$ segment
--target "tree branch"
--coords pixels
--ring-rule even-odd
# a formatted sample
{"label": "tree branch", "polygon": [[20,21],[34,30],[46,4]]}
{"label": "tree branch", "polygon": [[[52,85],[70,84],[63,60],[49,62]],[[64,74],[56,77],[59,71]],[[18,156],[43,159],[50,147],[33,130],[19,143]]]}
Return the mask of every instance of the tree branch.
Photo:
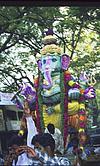
{"label": "tree branch", "polygon": [[5,50],[7,45],[10,41],[13,35],[12,32],[8,37],[6,41],[5,41],[3,45],[0,49],[0,53]]}
{"label": "tree branch", "polygon": [[80,38],[81,32],[83,25],[83,18],[81,21],[80,28],[77,35],[77,40],[74,40],[75,36],[75,31],[73,31],[72,38],[72,49],[70,58],[72,59],[74,52],[75,48],[76,48]]}

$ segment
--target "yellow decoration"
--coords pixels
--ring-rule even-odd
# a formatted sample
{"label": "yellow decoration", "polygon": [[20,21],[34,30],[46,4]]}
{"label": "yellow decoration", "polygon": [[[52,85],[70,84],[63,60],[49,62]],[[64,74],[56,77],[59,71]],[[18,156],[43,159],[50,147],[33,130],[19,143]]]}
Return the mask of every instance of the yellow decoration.
{"label": "yellow decoration", "polygon": [[24,131],[22,130],[21,129],[18,133],[18,135],[22,135],[23,137]]}
{"label": "yellow decoration", "polygon": [[71,73],[67,70],[64,71],[64,76],[66,77],[67,76],[71,76]]}
{"label": "yellow decoration", "polygon": [[83,94],[84,94],[84,89],[80,89],[80,93]]}
{"label": "yellow decoration", "polygon": [[86,118],[82,115],[78,118],[82,121],[86,120],[84,119]]}
{"label": "yellow decoration", "polygon": [[68,85],[72,87],[75,83],[73,80],[70,80],[68,83]]}
{"label": "yellow decoration", "polygon": [[64,73],[70,75],[71,73],[67,70],[66,69]]}
{"label": "yellow decoration", "polygon": [[84,130],[85,129],[81,128],[80,127],[79,132],[84,132]]}
{"label": "yellow decoration", "polygon": [[42,55],[46,55],[48,53],[52,53],[50,54],[54,53],[58,53],[58,56],[60,54],[61,56],[61,52],[62,52],[60,47],[54,44],[49,44],[51,45],[47,45],[42,48],[40,52]]}
{"label": "yellow decoration", "polygon": [[85,109],[85,104],[81,103],[83,104],[80,104],[80,109],[86,110]]}
{"label": "yellow decoration", "polygon": [[82,147],[81,145],[80,148],[83,152],[84,148],[83,145]]}

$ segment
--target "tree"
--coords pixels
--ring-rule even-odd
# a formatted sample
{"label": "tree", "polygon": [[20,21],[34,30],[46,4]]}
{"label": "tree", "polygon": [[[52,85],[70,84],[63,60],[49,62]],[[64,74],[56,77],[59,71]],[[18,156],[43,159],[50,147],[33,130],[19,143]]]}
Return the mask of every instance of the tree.
{"label": "tree", "polygon": [[[36,60],[31,56],[35,57],[37,52],[39,52],[42,46],[42,38],[46,29],[49,28],[54,28],[54,33],[58,38],[59,43],[62,48],[63,46],[63,51],[70,55],[71,59],[71,67],[76,71],[81,72],[82,66],[87,70],[90,68],[97,68],[97,63],[99,56],[99,17],[100,12],[99,8],[93,7],[64,7],[62,11],[62,7],[13,7],[9,7],[2,6],[4,7],[0,7],[0,55],[1,53],[0,60],[1,63],[0,68],[0,75],[1,73],[0,80],[4,83],[4,88],[1,88],[2,91],[14,91],[18,89],[20,83],[24,80],[28,82],[33,86],[33,77],[35,74],[37,69],[36,66]],[[32,78],[30,79],[29,75],[32,75]],[[92,49],[88,47],[92,45]],[[30,56],[32,58],[29,60]]]}
{"label": "tree", "polygon": [[[0,70],[1,76],[2,74],[1,81],[7,80],[6,81],[7,89],[14,90],[16,89],[11,87],[18,87],[19,82],[23,82],[21,81],[26,78],[31,85],[32,85],[32,83],[28,77],[26,72],[24,71],[20,65],[22,65],[30,71],[29,67],[31,68],[31,66],[27,67],[31,64],[26,64],[27,58],[28,58],[28,54],[33,54],[33,56],[41,49],[41,45],[42,33],[45,28],[50,27],[52,28],[52,24],[56,18],[57,13],[60,11],[56,8],[52,8],[52,10],[46,8],[38,7],[33,8],[27,7],[1,7],[0,13],[1,19],[1,23],[0,21],[1,26],[1,30],[0,35],[1,33],[0,39],[0,43],[1,47],[0,51],[1,55],[1,65],[2,63]],[[18,56],[21,61],[21,64],[14,64],[14,59],[17,59],[17,57],[9,55],[12,53],[12,48],[16,49],[20,46],[28,49],[29,53],[27,53],[23,52],[23,54],[19,52],[19,54],[17,51]],[[19,72],[19,78],[16,77],[16,73],[17,75]],[[5,66],[4,68],[4,64],[6,64]],[[11,84],[9,80],[11,80]]]}

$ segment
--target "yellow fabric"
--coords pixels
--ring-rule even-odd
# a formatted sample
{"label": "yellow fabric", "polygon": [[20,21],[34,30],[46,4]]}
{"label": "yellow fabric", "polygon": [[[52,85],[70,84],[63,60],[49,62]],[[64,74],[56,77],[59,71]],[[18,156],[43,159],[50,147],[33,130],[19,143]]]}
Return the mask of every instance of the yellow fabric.
{"label": "yellow fabric", "polygon": [[77,113],[80,107],[79,103],[77,101],[73,101],[70,103],[68,103],[68,115],[73,115]]}
{"label": "yellow fabric", "polygon": [[[49,114],[45,111],[49,108],[45,105],[43,105],[43,119],[45,127],[46,128],[48,124],[49,123],[53,123],[55,126],[56,127],[60,129],[61,129],[61,122],[62,124],[61,120],[62,112],[60,106],[60,104],[57,104],[57,105],[53,107],[54,111],[51,115],[47,115]],[[70,115],[74,115],[78,113],[79,107],[79,103],[77,101],[73,101],[73,102],[68,104],[68,114]]]}
{"label": "yellow fabric", "polygon": [[53,107],[54,111],[51,115],[48,115],[47,111],[46,113],[47,106],[45,105],[43,105],[43,117],[45,128],[47,127],[48,123],[53,123],[55,126],[56,127],[60,129],[61,129],[61,115],[60,111],[61,113],[60,104],[59,104]]}

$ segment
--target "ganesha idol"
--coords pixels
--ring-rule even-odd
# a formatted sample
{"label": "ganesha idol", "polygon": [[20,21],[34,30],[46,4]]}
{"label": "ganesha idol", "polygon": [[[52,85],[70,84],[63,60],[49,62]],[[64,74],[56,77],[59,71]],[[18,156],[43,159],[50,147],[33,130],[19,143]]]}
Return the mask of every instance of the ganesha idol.
{"label": "ganesha idol", "polygon": [[52,31],[48,31],[46,35],[43,40],[44,47],[40,50],[40,56],[37,61],[38,67],[38,74],[34,81],[34,86],[36,94],[35,97],[35,101],[33,104],[35,103],[36,121],[37,128],[39,132],[43,132],[46,127],[47,127],[48,123],[53,123],[55,127],[59,128],[62,131],[64,140],[65,144],[68,132],[68,126],[71,126],[76,128],[79,132],[79,133],[84,132],[86,125],[86,119],[85,100],[85,96],[93,97],[95,94],[94,95],[94,90],[92,89],[85,90],[81,88],[79,84],[73,80],[73,78],[68,70],[68,68],[70,64],[70,58],[67,54],[63,53],[62,52],[61,48],[57,45],[57,41],[55,37],[54,36]]}
{"label": "ganesha idol", "polygon": [[[70,64],[70,58],[67,54],[63,53],[62,52],[61,48],[57,45],[57,41],[52,32],[53,31],[48,31],[46,36],[44,37],[43,42],[44,46],[41,50],[40,53],[40,57],[37,62],[38,64],[38,77],[35,79],[34,84],[35,89],[36,87],[37,98],[36,109],[38,120],[38,128],[40,125],[42,130],[47,127],[48,123],[52,123],[63,132],[64,140],[66,140],[68,132],[68,126],[70,126],[74,127],[80,132],[84,132],[84,130],[86,126],[86,119],[85,100],[85,96],[94,97],[94,91],[93,89],[89,89],[83,90],[78,83],[73,80],[73,78],[68,70],[68,68]],[[40,123],[39,121],[40,118]]]}

